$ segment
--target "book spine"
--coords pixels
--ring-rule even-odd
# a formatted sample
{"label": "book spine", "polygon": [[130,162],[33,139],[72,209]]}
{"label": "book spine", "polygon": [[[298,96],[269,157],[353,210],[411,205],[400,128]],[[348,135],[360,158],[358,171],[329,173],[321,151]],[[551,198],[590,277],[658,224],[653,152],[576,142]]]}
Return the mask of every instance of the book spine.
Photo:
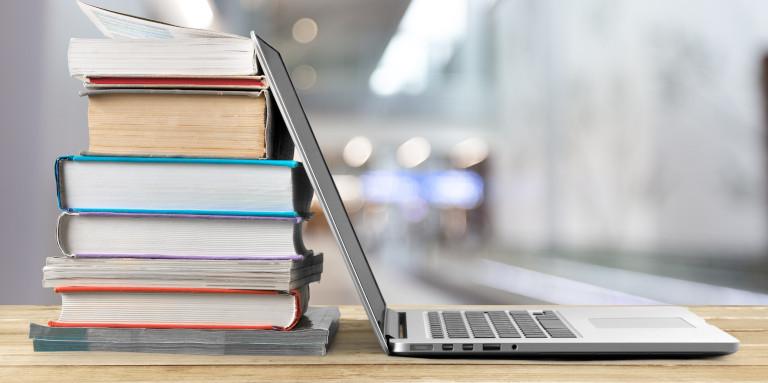
{"label": "book spine", "polygon": [[293,200],[294,210],[302,217],[310,217],[310,207],[312,198],[314,191],[303,166],[299,166],[293,169],[292,174],[292,180]]}
{"label": "book spine", "polygon": [[54,168],[54,172],[56,188],[56,193],[57,205],[58,209],[62,211],[66,211],[66,207],[64,205],[64,194],[62,176],[63,178],[63,166],[64,162],[72,160],[73,156],[61,156],[55,161]]}
{"label": "book spine", "polygon": [[297,254],[309,254],[310,252],[306,247],[303,241],[303,234],[302,225],[301,221],[294,225],[293,235],[294,249]]}
{"label": "book spine", "polygon": [[292,321],[288,325],[281,327],[277,326],[272,328],[275,330],[284,331],[288,331],[294,328],[299,322],[303,314],[306,310],[308,304],[309,294],[309,289],[307,285],[299,289],[290,290],[290,294],[294,296],[294,315]]}
{"label": "book spine", "polygon": [[72,257],[75,255],[65,246],[66,231],[66,227],[69,217],[73,213],[63,212],[58,216],[57,222],[56,235],[57,244],[60,250],[65,256]]}
{"label": "book spine", "polygon": [[267,144],[266,152],[267,158],[274,159],[290,160],[293,159],[295,146],[286,126],[283,118],[281,118],[279,110],[269,91],[265,91],[266,101],[266,118],[267,122],[266,127],[265,141]]}
{"label": "book spine", "polygon": [[264,103],[265,126],[264,139],[265,149],[265,157],[269,159],[280,159],[284,157],[275,156],[275,142],[277,138],[275,135],[275,131],[274,120],[271,111],[272,110],[271,103],[271,98],[270,91],[264,90],[265,104]]}

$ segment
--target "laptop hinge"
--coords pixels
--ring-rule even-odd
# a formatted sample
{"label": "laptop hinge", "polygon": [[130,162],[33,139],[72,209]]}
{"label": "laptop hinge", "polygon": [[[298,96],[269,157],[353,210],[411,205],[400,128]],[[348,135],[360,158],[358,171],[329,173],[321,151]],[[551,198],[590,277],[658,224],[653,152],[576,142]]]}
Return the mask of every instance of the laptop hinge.
{"label": "laptop hinge", "polygon": [[404,312],[399,312],[389,309],[387,309],[385,316],[384,331],[386,339],[393,338],[402,339],[407,338],[407,333],[406,316]]}

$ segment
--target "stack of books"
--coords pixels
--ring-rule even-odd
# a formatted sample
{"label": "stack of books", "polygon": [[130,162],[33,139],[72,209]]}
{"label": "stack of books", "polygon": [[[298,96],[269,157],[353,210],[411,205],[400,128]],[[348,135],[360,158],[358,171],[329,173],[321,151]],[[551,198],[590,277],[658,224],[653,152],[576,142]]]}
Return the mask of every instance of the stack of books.
{"label": "stack of books", "polygon": [[[84,154],[60,157],[54,167],[60,211],[56,235],[63,255],[46,259],[43,286],[53,288],[62,298],[61,316],[46,326],[35,325],[29,330],[37,351],[94,349],[98,350],[221,353],[324,353],[338,319],[338,309],[316,309],[308,313],[309,284],[320,280],[323,256],[303,247],[301,225],[309,216],[312,189],[301,163],[293,161],[293,145],[270,97],[270,88],[259,72],[251,39],[190,29],[186,38],[72,39],[69,49],[70,74],[84,82],[88,106],[89,149]],[[179,35],[180,28],[79,4],[101,30],[117,27],[134,31],[155,23],[152,33],[171,28]]]}

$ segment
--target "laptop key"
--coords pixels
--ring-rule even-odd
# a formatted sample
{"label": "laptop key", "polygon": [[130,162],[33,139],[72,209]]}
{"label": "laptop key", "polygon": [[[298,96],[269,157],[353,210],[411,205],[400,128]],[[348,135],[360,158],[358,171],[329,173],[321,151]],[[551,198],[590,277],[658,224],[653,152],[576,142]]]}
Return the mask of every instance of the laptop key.
{"label": "laptop key", "polygon": [[551,338],[574,338],[576,337],[559,317],[553,311],[545,311],[535,316],[539,323],[549,335]]}
{"label": "laptop key", "polygon": [[510,311],[509,314],[516,324],[522,333],[524,337],[529,338],[547,338],[547,336],[542,330],[537,323],[530,314],[526,311]]}
{"label": "laptop key", "polygon": [[432,338],[436,338],[440,339],[444,338],[444,334],[441,323],[440,319],[437,312],[427,312],[428,323],[429,327]]}
{"label": "laptop key", "polygon": [[[463,313],[457,311],[427,312],[429,330],[433,338],[440,339],[447,337],[451,339],[456,338],[552,338],[576,338],[576,336],[558,316],[552,311],[545,311],[531,314],[527,311],[520,310],[516,311],[467,311]],[[442,316],[442,324],[440,320]]]}
{"label": "laptop key", "polygon": [[464,320],[460,312],[456,311],[447,311],[442,313],[443,320],[448,337],[449,338],[470,338],[466,328]]}
{"label": "laptop key", "polygon": [[540,319],[539,322],[541,325],[545,330],[550,329],[567,329],[567,328],[563,322],[558,319]]}
{"label": "laptop key", "polygon": [[491,329],[489,324],[485,317],[485,313],[478,311],[468,311],[464,313],[474,338],[495,338],[495,335]]}
{"label": "laptop key", "polygon": [[500,338],[520,338],[521,336],[519,332],[515,328],[511,321],[504,311],[488,311],[487,314],[496,332]]}

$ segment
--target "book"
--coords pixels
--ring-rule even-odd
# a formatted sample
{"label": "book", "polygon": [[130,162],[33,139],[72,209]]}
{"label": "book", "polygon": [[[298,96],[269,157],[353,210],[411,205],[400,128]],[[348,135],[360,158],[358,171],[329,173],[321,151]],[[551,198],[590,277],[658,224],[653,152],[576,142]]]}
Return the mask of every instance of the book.
{"label": "book", "polygon": [[202,29],[183,27],[113,11],[77,1],[78,6],[94,25],[106,37],[114,39],[183,39],[206,38],[237,38],[241,36],[222,32]]}
{"label": "book", "polygon": [[36,351],[105,351],[266,355],[324,355],[339,323],[338,309],[308,309],[311,282],[320,281],[324,257],[303,247],[301,223],[310,217],[309,207],[313,191],[302,165],[292,160],[294,147],[255,57],[253,40],[236,35],[178,27],[77,3],[107,39],[71,39],[68,53],[70,74],[83,81],[89,106],[89,148],[81,155],[59,157],[54,167],[60,215],[56,232],[63,256],[49,257],[43,270],[43,285],[54,289],[62,299],[60,316],[45,326],[32,324],[29,331]]}
{"label": "book", "polygon": [[178,287],[277,290],[285,291],[295,289],[320,279],[323,267],[323,254],[311,254],[276,257],[278,256],[249,259],[227,259],[217,256],[205,258],[119,258],[108,256],[63,257],[47,257],[43,271],[43,287],[80,286],[127,286]]}
{"label": "book", "polygon": [[338,328],[340,313],[336,307],[309,307],[297,325],[290,331],[250,330],[153,329],[129,328],[73,328],[53,327],[30,323],[29,336],[33,341],[35,351],[103,351],[154,352],[200,354],[292,355],[325,355],[328,347],[332,341]]}
{"label": "book", "polygon": [[309,307],[306,313],[291,331],[247,330],[152,329],[148,328],[52,327],[31,323],[29,327],[29,338],[33,340],[33,344],[35,352],[66,351],[105,351],[171,353],[211,355],[325,355],[338,330],[340,313],[337,307]]}
{"label": "book", "polygon": [[281,158],[292,157],[292,150],[280,150],[280,145],[290,140],[286,131],[271,123],[270,100],[268,91],[222,91],[191,89],[95,89],[82,92],[88,99],[89,154],[107,155],[175,156],[238,158]]}
{"label": "book", "polygon": [[32,342],[34,352],[81,351],[104,352],[124,352],[207,355],[308,355],[323,356],[327,354],[328,345],[312,343],[308,344],[287,344],[283,342],[267,344],[210,344],[187,342],[123,342],[109,342],[57,340],[39,339],[35,338]]}
{"label": "book", "polygon": [[308,216],[313,190],[300,163],[295,161],[277,160],[170,158],[89,156],[65,156],[56,160],[55,171],[59,209],[70,212],[98,212],[244,216],[291,217]]}
{"label": "book", "polygon": [[246,216],[167,214],[93,213],[65,213],[59,216],[57,228],[57,240],[62,253],[69,256],[88,257],[178,258],[241,259],[292,257],[308,252],[303,243],[301,228],[303,219],[299,217],[293,218]]}
{"label": "book", "polygon": [[258,75],[258,70],[253,41],[243,37],[226,38],[158,39],[98,39],[72,38],[69,43],[68,56],[69,74],[77,78],[95,76],[128,76],[132,77],[153,76],[239,76]]}
{"label": "book", "polygon": [[334,322],[338,322],[340,315],[339,309],[335,307],[308,307],[304,315],[296,326],[290,331],[277,331],[253,329],[225,329],[221,330],[199,329],[110,328],[98,327],[54,327],[32,323],[30,325],[29,338],[53,340],[68,340],[123,343],[124,342],[140,342],[178,343],[189,342],[211,344],[235,344],[274,343],[280,340],[305,343],[328,343]]}
{"label": "book", "polygon": [[77,1],[78,5],[83,12],[102,33],[107,39],[71,39],[68,52],[68,59],[70,74],[77,77],[100,76],[126,76],[130,77],[153,76],[238,76],[257,75],[258,65],[255,55],[252,39],[243,36],[207,30],[181,27],[124,14],[97,7]]}
{"label": "book", "polygon": [[204,288],[174,288],[119,286],[63,286],[53,289],[62,297],[62,306],[59,319],[50,321],[48,325],[52,327],[100,327],[123,328],[169,328],[290,330],[297,324],[306,308],[309,297],[309,286],[287,291]]}
{"label": "book", "polygon": [[86,88],[91,89],[114,88],[144,88],[197,89],[217,89],[260,90],[268,88],[264,76],[246,76],[240,77],[236,76],[224,77],[136,77],[104,76],[100,77],[94,76],[84,78],[84,84]]}

